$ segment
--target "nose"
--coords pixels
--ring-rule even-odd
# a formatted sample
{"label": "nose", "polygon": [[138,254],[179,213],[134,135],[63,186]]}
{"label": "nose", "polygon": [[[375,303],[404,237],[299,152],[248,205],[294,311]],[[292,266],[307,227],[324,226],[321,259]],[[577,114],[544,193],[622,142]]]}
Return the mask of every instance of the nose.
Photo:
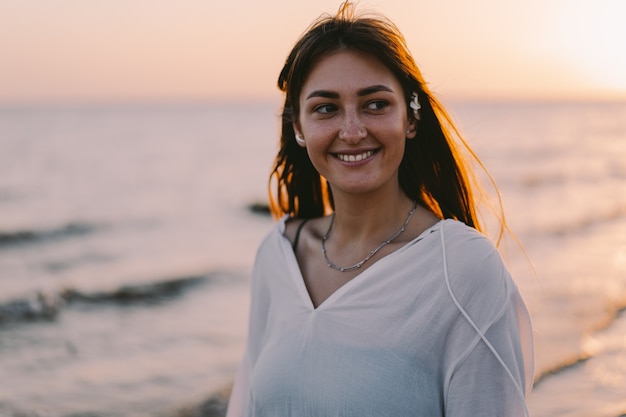
{"label": "nose", "polygon": [[357,143],[363,139],[367,136],[367,131],[356,112],[350,111],[345,114],[339,133],[339,138],[349,143]]}

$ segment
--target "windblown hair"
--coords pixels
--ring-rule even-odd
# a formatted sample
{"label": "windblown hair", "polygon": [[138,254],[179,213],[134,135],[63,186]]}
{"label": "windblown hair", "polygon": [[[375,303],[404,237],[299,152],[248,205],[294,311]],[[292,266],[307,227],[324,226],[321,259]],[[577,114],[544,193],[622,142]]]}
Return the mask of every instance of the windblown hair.
{"label": "windblown hair", "polygon": [[293,123],[297,121],[300,109],[299,100],[302,88],[311,70],[323,57],[340,50],[350,50],[368,54],[376,58],[388,68],[401,84],[406,99],[408,115],[412,115],[408,104],[413,92],[417,93],[421,107],[415,138],[406,141],[405,153],[399,168],[399,184],[406,195],[441,218],[451,218],[459,220],[472,227],[481,230],[476,211],[475,182],[456,142],[462,145],[470,156],[480,163],[461,136],[443,107],[428,89],[418,68],[407,47],[404,37],[393,23],[381,16],[356,16],[351,2],[343,2],[337,15],[322,17],[311,26],[296,44],[289,55],[278,79],[278,86],[285,94],[282,122],[280,147],[270,179],[270,206],[274,216],[279,217],[286,214],[296,218],[315,218],[333,211],[332,193],[326,181],[315,169],[309,159],[306,150],[296,144]]}

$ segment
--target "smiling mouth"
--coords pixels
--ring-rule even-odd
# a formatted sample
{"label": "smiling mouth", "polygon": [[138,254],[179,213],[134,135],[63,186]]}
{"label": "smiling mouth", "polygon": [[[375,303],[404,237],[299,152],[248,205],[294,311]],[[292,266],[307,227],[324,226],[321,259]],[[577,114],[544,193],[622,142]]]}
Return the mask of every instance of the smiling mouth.
{"label": "smiling mouth", "polygon": [[375,154],[378,151],[374,150],[370,150],[365,152],[357,154],[341,154],[339,153],[334,155],[338,158],[338,159],[344,162],[358,162],[368,158]]}

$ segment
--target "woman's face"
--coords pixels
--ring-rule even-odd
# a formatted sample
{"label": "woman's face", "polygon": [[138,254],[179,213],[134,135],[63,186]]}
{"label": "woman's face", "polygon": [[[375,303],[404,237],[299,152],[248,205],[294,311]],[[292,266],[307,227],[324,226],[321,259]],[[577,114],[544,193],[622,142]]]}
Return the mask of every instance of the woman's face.
{"label": "woman's face", "polygon": [[316,170],[331,183],[333,192],[362,193],[376,191],[384,187],[398,187],[398,168],[403,157],[406,139],[415,137],[415,121],[407,116],[407,106],[401,85],[392,73],[375,57],[350,50],[342,50],[325,57],[313,67],[304,84],[299,99],[300,109],[297,121],[294,126],[295,131],[304,137],[309,157]]}

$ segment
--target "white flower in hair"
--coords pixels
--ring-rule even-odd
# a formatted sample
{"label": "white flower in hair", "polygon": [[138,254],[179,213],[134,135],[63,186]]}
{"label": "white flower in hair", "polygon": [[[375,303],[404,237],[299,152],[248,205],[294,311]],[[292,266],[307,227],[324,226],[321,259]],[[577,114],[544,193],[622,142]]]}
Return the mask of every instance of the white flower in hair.
{"label": "white flower in hair", "polygon": [[411,101],[409,103],[410,108],[413,110],[413,113],[416,120],[420,120],[419,110],[421,109],[421,106],[418,100],[418,96],[416,92],[413,92]]}

